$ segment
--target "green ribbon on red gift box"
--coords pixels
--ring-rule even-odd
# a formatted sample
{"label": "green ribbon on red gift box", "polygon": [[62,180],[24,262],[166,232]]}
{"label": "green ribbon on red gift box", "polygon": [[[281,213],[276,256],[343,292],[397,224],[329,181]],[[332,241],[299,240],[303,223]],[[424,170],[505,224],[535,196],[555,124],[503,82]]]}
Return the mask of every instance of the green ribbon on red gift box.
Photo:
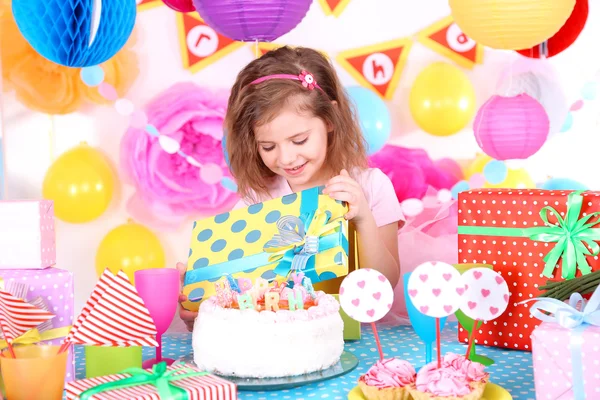
{"label": "green ribbon on red gift box", "polygon": [[203,376],[209,374],[206,372],[195,372],[175,375],[178,372],[191,370],[186,368],[177,368],[167,371],[167,366],[164,361],[154,365],[151,372],[140,368],[130,368],[123,371],[124,374],[129,374],[132,376],[115,381],[105,383],[86,390],[80,394],[80,400],[89,400],[93,395],[112,390],[116,390],[129,387],[144,385],[154,385],[161,400],[187,400],[189,397],[185,389],[171,384],[172,381],[193,377]]}
{"label": "green ribbon on red gift box", "polygon": [[[544,222],[544,226],[525,228],[491,227],[479,226],[458,226],[458,233],[466,235],[477,235],[515,237],[526,237],[532,240],[548,243],[556,243],[544,258],[545,266],[543,272],[544,277],[552,278],[554,270],[562,258],[562,270],[561,275],[565,280],[574,278],[578,269],[584,275],[591,273],[591,268],[587,261],[586,257],[600,255],[600,245],[595,242],[600,240],[600,228],[593,228],[599,221],[588,222],[596,217],[600,216],[600,211],[580,217],[583,200],[582,191],[574,191],[568,195],[566,215],[563,219],[559,212],[550,206],[543,207],[540,211],[540,218]],[[550,223],[548,218],[551,213],[558,221],[554,224]]]}

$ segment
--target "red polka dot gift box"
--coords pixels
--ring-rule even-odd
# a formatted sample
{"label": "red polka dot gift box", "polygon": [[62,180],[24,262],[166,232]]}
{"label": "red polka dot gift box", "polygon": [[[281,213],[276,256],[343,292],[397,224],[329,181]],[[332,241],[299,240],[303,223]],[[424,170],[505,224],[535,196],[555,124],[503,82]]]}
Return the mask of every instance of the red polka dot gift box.
{"label": "red polka dot gift box", "polygon": [[[460,193],[458,199],[458,263],[488,264],[504,277],[509,286],[510,294],[509,306],[501,316],[492,321],[485,322],[476,333],[476,343],[491,346],[531,351],[531,334],[540,321],[529,314],[529,304],[518,304],[523,301],[544,295],[539,288],[551,280],[571,279],[600,269],[599,253],[600,249],[600,192],[553,191],[536,189],[479,189]],[[468,332],[459,326],[459,341],[468,342]]]}

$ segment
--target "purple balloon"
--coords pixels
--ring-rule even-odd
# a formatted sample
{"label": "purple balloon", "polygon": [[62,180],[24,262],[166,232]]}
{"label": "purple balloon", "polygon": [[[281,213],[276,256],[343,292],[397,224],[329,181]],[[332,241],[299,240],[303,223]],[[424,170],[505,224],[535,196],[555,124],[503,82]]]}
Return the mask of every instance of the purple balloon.
{"label": "purple balloon", "polygon": [[207,24],[221,34],[237,41],[251,41],[270,42],[289,32],[299,24],[309,10],[312,0],[193,0],[195,8]]}
{"label": "purple balloon", "polygon": [[196,10],[193,4],[192,0],[162,0],[165,5],[174,10],[180,12],[184,13],[196,11]]}

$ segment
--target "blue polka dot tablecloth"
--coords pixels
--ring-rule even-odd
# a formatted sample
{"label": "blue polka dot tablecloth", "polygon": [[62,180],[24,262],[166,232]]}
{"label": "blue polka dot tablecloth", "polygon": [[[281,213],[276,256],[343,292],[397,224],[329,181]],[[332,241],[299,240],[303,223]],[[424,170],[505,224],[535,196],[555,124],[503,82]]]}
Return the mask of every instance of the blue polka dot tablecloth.
{"label": "blue polka dot tablecloth", "polygon": [[[345,343],[345,350],[353,353],[359,360],[359,364],[355,370],[343,376],[326,381],[286,390],[263,392],[239,391],[239,399],[257,400],[262,399],[347,399],[348,392],[356,386],[358,377],[366,371],[379,357],[373,333],[369,325],[364,325],[362,329],[362,340]],[[477,353],[495,359],[495,364],[487,368],[491,381],[503,387],[510,392],[514,400],[530,400],[535,398],[531,353],[525,352],[478,346]],[[423,344],[410,326],[382,327],[378,329],[381,343],[386,357],[397,357],[411,362],[417,369],[425,364],[425,350]],[[163,357],[178,359],[192,353],[191,334],[168,334],[163,337]],[[466,353],[466,345],[457,342],[457,322],[447,324],[442,333],[442,353],[451,352],[462,354]],[[85,377],[84,353],[82,346],[76,346],[76,375],[79,380]],[[152,358],[154,348],[144,348],[144,359]]]}

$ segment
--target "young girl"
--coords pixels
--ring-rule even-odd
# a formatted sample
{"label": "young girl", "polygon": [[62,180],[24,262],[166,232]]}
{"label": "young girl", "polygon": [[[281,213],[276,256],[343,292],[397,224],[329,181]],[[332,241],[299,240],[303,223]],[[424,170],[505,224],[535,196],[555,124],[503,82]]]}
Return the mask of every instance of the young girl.
{"label": "young girl", "polygon": [[[242,199],[234,208],[239,208],[318,186],[326,186],[322,193],[349,204],[349,211],[345,217],[353,223],[358,235],[359,265],[379,270],[395,286],[399,279],[400,269],[397,242],[397,232],[403,216],[391,182],[379,169],[367,168],[365,142],[347,96],[330,62],[320,53],[312,49],[283,47],[266,54],[246,66],[239,74],[231,92],[226,118],[227,144],[231,171],[237,182],[239,195]],[[180,315],[191,331],[196,313],[180,309]],[[178,267],[184,276],[186,266],[181,263]],[[186,301],[182,294],[180,301]]]}

